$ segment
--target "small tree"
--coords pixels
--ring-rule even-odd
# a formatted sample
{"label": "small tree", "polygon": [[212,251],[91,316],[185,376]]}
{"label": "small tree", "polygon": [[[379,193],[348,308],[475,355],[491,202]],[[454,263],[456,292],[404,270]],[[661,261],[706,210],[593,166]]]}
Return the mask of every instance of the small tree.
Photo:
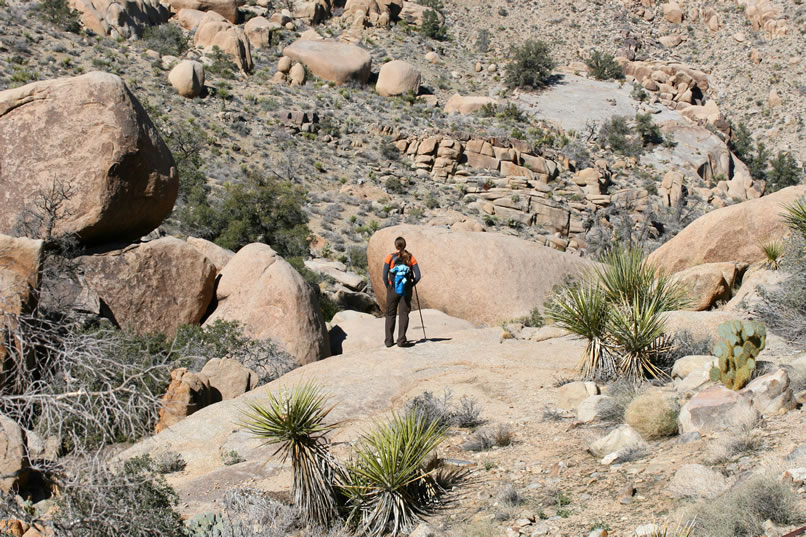
{"label": "small tree", "polygon": [[791,186],[798,184],[802,181],[803,170],[791,154],[779,151],[777,155],[771,162],[771,167],[767,173],[767,191],[772,192]]}
{"label": "small tree", "polygon": [[36,8],[39,15],[42,19],[53,24],[63,30],[72,33],[78,33],[81,28],[79,21],[79,13],[74,9],[70,8],[66,0],[42,0]]}
{"label": "small tree", "polygon": [[528,88],[539,89],[544,87],[550,82],[555,63],[550,54],[549,45],[543,41],[535,40],[529,40],[520,47],[513,48],[511,54],[514,60],[506,66],[505,75],[505,82],[509,88]]}
{"label": "small tree", "polygon": [[166,23],[155,26],[151,26],[146,29],[143,34],[143,44],[145,48],[154,50],[160,53],[161,56],[169,55],[181,57],[189,47],[188,38],[183,31],[178,25]]}
{"label": "small tree", "polygon": [[606,53],[596,50],[591,55],[585,62],[591,73],[597,80],[624,79],[624,74],[622,69],[612,54]]}
{"label": "small tree", "polygon": [[420,30],[423,35],[429,38],[439,41],[445,41],[448,37],[444,16],[442,13],[442,4],[440,0],[421,1],[421,3],[432,8],[423,13],[423,22]]}

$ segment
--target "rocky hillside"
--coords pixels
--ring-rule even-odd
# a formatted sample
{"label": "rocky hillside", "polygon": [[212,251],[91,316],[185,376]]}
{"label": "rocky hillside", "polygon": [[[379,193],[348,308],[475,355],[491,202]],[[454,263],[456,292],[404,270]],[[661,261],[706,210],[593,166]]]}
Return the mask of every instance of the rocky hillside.
{"label": "rocky hillside", "polygon": [[[29,537],[149,537],[342,535],[342,519],[355,534],[434,536],[793,536],[806,521],[806,465],[803,406],[806,401],[806,287],[803,117],[806,112],[806,10],[798,0],[741,0],[720,2],[445,0],[41,0],[0,0],[0,533]],[[393,491],[396,506],[420,503],[423,524],[358,524],[383,512],[369,507],[390,491],[373,493],[368,469],[383,457],[371,431],[393,417],[444,425],[444,440],[411,466],[416,475]],[[334,409],[313,400],[326,425],[313,425],[318,462],[296,467],[248,431],[244,409],[308,382],[321,386]],[[405,235],[424,272],[408,333],[414,348],[382,348],[379,312],[387,300],[380,269],[396,236]],[[314,505],[297,477],[324,474]],[[266,413],[290,419],[295,410],[282,401]],[[316,528],[314,517],[335,523]]]}

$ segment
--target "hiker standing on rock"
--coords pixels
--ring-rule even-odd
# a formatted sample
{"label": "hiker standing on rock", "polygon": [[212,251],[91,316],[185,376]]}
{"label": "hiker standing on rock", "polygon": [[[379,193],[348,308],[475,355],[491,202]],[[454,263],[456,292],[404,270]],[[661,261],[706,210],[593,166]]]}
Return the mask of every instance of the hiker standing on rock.
{"label": "hiker standing on rock", "polygon": [[[385,344],[387,348],[396,344],[400,347],[407,347],[412,345],[406,340],[406,335],[411,307],[412,291],[413,287],[422,278],[416,259],[405,248],[407,243],[403,237],[396,237],[395,242],[396,251],[388,255],[385,260],[383,270],[383,277],[387,292],[387,301],[385,325]],[[396,319],[398,312],[400,318],[397,341],[394,340],[394,331]]]}

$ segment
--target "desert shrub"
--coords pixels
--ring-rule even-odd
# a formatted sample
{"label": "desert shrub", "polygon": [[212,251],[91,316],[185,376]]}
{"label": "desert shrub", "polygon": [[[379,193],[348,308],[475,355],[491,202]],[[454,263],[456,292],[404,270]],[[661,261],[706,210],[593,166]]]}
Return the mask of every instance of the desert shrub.
{"label": "desert shrub", "polygon": [[770,520],[777,525],[788,525],[803,522],[804,515],[799,509],[797,496],[790,486],[773,475],[762,474],[753,477],[736,486],[718,498],[700,503],[692,510],[698,534],[714,537],[747,537],[765,534],[764,522]]}
{"label": "desert shrub", "polygon": [[791,186],[802,183],[803,170],[791,154],[779,151],[775,158],[770,163],[771,167],[767,172],[767,191],[772,192]]}
{"label": "desert shrub", "polygon": [[166,23],[154,26],[150,26],[143,32],[142,43],[145,48],[157,51],[162,56],[168,55],[180,57],[186,52],[189,47],[188,38],[183,31],[182,28],[175,24]]}
{"label": "desert shrub", "polygon": [[490,43],[490,35],[489,30],[485,29],[480,29],[477,34],[476,42],[475,43],[475,47],[478,52],[485,53],[489,51]]}
{"label": "desert shrub", "polygon": [[766,179],[769,162],[769,151],[766,147],[766,145],[761,142],[757,142],[756,146],[756,150],[751,160],[747,163],[751,176],[757,179]]}
{"label": "desert shrub", "polygon": [[236,184],[228,183],[222,195],[213,200],[208,197],[196,205],[188,204],[179,214],[182,227],[185,232],[211,240],[223,247],[235,250],[254,242],[262,242],[270,245],[283,257],[308,256],[311,236],[307,223],[308,218],[303,208],[305,193],[301,187],[288,181],[246,169],[244,181]]}
{"label": "desert shrub", "polygon": [[635,132],[633,128],[629,125],[627,118],[620,116],[615,116],[608,120],[604,121],[600,127],[597,137],[600,144],[607,147],[616,152],[626,156],[639,156],[643,151],[643,139],[641,135]]}
{"label": "desert shrub", "polygon": [[772,270],[776,270],[779,268],[781,259],[785,252],[785,242],[778,240],[771,240],[760,244],[759,245],[765,258],[765,266]]}
{"label": "desert shrub", "polygon": [[238,69],[237,65],[226,52],[214,45],[208,55],[211,61],[205,67],[205,72],[209,75],[225,79],[234,79]]}
{"label": "desert shrub", "polygon": [[626,410],[624,416],[626,423],[641,434],[645,439],[652,439],[675,435],[678,431],[677,417],[679,412],[679,405],[664,394],[654,391],[648,391],[632,399]]}
{"label": "desert shrub", "polygon": [[742,121],[736,126],[731,125],[731,137],[728,144],[732,152],[741,160],[746,163],[752,159],[753,141],[749,128]]}
{"label": "desert shrub", "polygon": [[511,430],[507,425],[500,424],[494,427],[488,427],[475,431],[471,437],[462,445],[463,449],[474,452],[485,451],[497,447],[503,447],[511,445],[513,441],[513,435]]}
{"label": "desert shrub", "polygon": [[786,279],[773,289],[758,288],[762,299],[756,306],[756,312],[759,318],[765,322],[771,331],[789,341],[800,344],[806,341],[806,200],[799,200],[785,208],[783,216],[793,233],[786,246],[778,268],[786,274]]}
{"label": "desert shrub", "polygon": [[596,79],[601,80],[621,79],[624,78],[623,70],[612,54],[606,53],[596,50],[591,55],[585,62],[589,69],[589,71]]}
{"label": "desert shrub", "polygon": [[69,6],[66,0],[41,0],[36,8],[38,16],[42,19],[53,24],[64,31],[73,33],[77,33],[81,30],[79,12]]}
{"label": "desert shrub", "polygon": [[349,265],[355,271],[362,274],[366,274],[368,270],[368,264],[367,249],[360,247],[352,247],[348,249],[347,253]]}
{"label": "desert shrub", "polygon": [[506,66],[504,80],[506,85],[511,88],[528,88],[539,89],[544,87],[551,81],[552,71],[556,65],[550,54],[550,48],[546,42],[537,40],[529,40],[520,47],[514,47],[511,51],[512,62]]}
{"label": "desert shrub", "polygon": [[549,300],[545,310],[546,316],[558,325],[588,340],[588,344],[582,356],[579,367],[583,378],[604,380],[621,376],[636,380],[649,376],[654,378],[665,375],[657,362],[670,347],[663,337],[665,328],[663,312],[678,309],[687,302],[684,288],[645,260],[640,249],[618,247],[605,254],[602,265],[592,270],[582,281],[558,289]]}
{"label": "desert shrub", "polygon": [[480,417],[481,409],[475,399],[467,396],[462,396],[456,405],[453,401],[453,397],[450,391],[446,389],[443,393],[442,397],[436,396],[430,391],[426,391],[407,402],[406,413],[416,413],[429,424],[434,422],[444,427],[454,426],[459,427],[475,427],[482,422]]}
{"label": "desert shrub", "polygon": [[423,15],[423,22],[419,31],[426,37],[440,41],[444,41],[448,38],[447,29],[443,12],[444,6],[441,0],[420,0],[419,3],[430,8]]}
{"label": "desert shrub", "polygon": [[132,537],[175,537],[184,535],[184,527],[179,515],[174,509],[177,503],[177,497],[174,491],[154,469],[153,462],[147,455],[127,460],[120,469],[113,469],[104,461],[96,458],[73,461],[57,475],[51,476],[59,490],[47,517],[39,517],[22,502],[18,503],[13,495],[3,495],[0,504],[0,516],[4,518],[16,518],[32,524],[36,522],[60,537],[106,537],[116,535],[124,535]]}
{"label": "desert shrub", "polygon": [[698,337],[687,330],[683,330],[675,333],[670,343],[670,349],[664,358],[669,368],[671,368],[676,360],[685,356],[698,355],[710,355],[716,342],[715,338],[711,337]]}
{"label": "desert shrub", "polygon": [[658,125],[653,122],[651,113],[637,113],[635,117],[635,127],[642,140],[644,146],[661,144],[664,140]]}
{"label": "desert shrub", "polygon": [[539,307],[536,307],[531,310],[529,315],[522,318],[518,319],[524,326],[529,327],[539,328],[545,325],[545,321],[540,311]]}
{"label": "desert shrub", "polygon": [[205,203],[209,189],[206,177],[202,170],[203,162],[201,152],[207,141],[195,121],[191,118],[187,122],[183,121],[172,124],[163,129],[165,140],[176,162],[180,180],[178,196],[180,203],[195,206]]}
{"label": "desert shrub", "polygon": [[399,178],[391,176],[385,181],[385,187],[387,192],[395,194],[401,194],[405,192],[405,189]]}
{"label": "desert shrub", "polygon": [[511,484],[505,484],[499,491],[497,495],[500,502],[509,507],[516,507],[525,503],[526,500],[517,487]]}

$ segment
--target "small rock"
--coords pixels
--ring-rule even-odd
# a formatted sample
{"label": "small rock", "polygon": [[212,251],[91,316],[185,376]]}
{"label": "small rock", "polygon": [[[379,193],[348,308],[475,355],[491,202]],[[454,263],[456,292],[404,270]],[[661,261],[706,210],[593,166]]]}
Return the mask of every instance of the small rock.
{"label": "small rock", "polygon": [[433,537],[437,534],[430,528],[430,526],[425,523],[420,523],[411,533],[409,537]]}
{"label": "small rock", "polygon": [[601,458],[620,450],[629,449],[644,449],[648,446],[639,433],[627,425],[624,425],[612,431],[607,435],[593,442],[588,449],[595,457]]}
{"label": "small rock", "polygon": [[602,417],[612,412],[617,405],[616,399],[603,395],[592,395],[581,402],[577,408],[577,418],[579,422],[588,423],[602,419]]}

